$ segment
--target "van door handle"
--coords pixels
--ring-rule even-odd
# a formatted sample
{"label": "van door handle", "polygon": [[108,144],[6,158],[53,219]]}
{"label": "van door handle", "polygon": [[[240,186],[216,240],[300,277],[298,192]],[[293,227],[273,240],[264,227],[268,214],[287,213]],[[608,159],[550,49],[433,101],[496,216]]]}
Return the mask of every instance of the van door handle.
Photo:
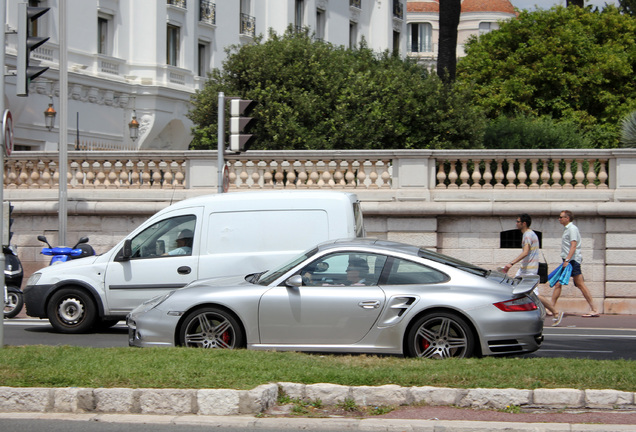
{"label": "van door handle", "polygon": [[177,270],[179,274],[183,274],[186,275],[191,273],[191,268],[187,266],[182,266],[177,269]]}
{"label": "van door handle", "polygon": [[379,307],[380,306],[380,302],[378,301],[363,301],[359,303],[359,306],[364,309],[374,309]]}

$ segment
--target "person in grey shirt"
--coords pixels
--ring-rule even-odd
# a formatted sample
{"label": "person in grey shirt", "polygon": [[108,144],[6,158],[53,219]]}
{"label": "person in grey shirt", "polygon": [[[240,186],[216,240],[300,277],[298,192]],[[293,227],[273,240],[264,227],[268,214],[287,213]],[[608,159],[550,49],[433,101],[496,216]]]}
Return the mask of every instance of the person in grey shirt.
{"label": "person in grey shirt", "polygon": [[[570,263],[572,267],[572,271],[571,275],[575,286],[579,289],[590,306],[591,312],[581,315],[584,317],[598,317],[599,314],[594,305],[592,297],[589,290],[585,284],[581,269],[581,263],[582,259],[581,250],[581,238],[579,230],[573,223],[574,216],[571,211],[565,210],[560,213],[559,221],[564,227],[562,238],[561,255],[563,262],[562,266],[565,268]],[[561,283],[557,282],[554,287],[552,298],[552,304],[555,305],[561,293],[562,289]]]}

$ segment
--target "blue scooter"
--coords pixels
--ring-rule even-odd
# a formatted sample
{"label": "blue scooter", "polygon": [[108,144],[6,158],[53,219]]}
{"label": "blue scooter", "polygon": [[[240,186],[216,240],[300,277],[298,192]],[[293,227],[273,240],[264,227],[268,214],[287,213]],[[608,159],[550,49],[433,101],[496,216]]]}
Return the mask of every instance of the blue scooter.
{"label": "blue scooter", "polygon": [[61,263],[74,259],[95,255],[95,252],[92,246],[88,245],[89,239],[88,237],[81,237],[73,248],[64,246],[52,247],[45,236],[41,235],[37,237],[39,241],[46,243],[48,247],[42,248],[41,252],[43,255],[52,256],[50,263],[50,265],[53,265]]}

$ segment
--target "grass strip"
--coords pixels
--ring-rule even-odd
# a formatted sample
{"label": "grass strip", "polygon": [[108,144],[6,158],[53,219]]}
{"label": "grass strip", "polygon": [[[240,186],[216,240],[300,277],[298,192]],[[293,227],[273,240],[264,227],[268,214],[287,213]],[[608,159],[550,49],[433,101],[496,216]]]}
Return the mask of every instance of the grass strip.
{"label": "grass strip", "polygon": [[203,350],[187,348],[95,348],[64,346],[7,346],[0,350],[0,385],[16,387],[66,387],[195,388],[217,388],[250,389],[269,382],[330,383],[351,386],[376,386],[390,384],[405,386],[430,386],[460,388],[517,388],[521,389],[554,388],[636,390],[636,362],[629,360],[605,360],[546,358],[499,358],[432,360],[404,358],[396,356],[344,355],[238,350]]}

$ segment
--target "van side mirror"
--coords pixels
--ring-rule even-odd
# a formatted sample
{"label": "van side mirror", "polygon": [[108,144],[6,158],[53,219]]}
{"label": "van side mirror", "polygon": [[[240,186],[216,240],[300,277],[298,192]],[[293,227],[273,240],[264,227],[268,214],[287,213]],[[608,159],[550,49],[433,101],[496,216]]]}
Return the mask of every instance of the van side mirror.
{"label": "van side mirror", "polygon": [[121,257],[123,261],[129,261],[132,256],[132,243],[131,239],[126,239],[123,246],[122,251],[122,257]]}

